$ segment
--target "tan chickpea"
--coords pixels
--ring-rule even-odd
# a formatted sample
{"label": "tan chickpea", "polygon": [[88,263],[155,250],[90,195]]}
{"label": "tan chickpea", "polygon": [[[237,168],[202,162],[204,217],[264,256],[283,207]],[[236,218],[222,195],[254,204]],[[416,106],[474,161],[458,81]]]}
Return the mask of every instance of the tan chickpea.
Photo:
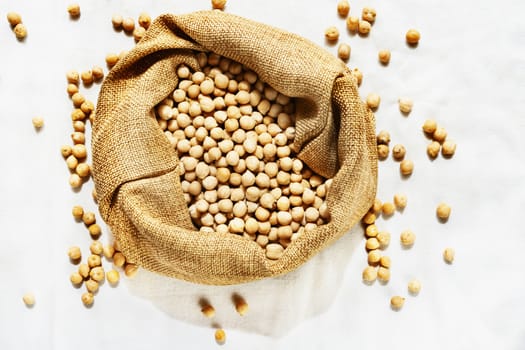
{"label": "tan chickpea", "polygon": [[371,25],[370,22],[362,20],[359,20],[358,25],[358,30],[361,35],[368,35],[371,29]]}
{"label": "tan chickpea", "polygon": [[249,309],[248,305],[245,300],[241,297],[239,296],[235,296],[235,306],[236,310],[240,316],[244,316],[248,310]]}
{"label": "tan chickpea", "polygon": [[385,248],[389,245],[391,236],[389,232],[385,231],[379,231],[376,237],[380,245],[380,247],[384,249]]}
{"label": "tan chickpea", "polygon": [[212,7],[213,9],[224,10],[225,6],[226,6],[227,0],[211,0]]}
{"label": "tan chickpea", "polygon": [[446,139],[447,135],[447,131],[443,128],[441,127],[437,127],[437,128],[432,135],[433,139],[438,142],[441,143],[443,143]]}
{"label": "tan chickpea", "polygon": [[150,15],[144,12],[140,14],[138,18],[138,22],[139,26],[143,27],[144,29],[148,29],[151,23],[151,19]]}
{"label": "tan chickpea", "polygon": [[124,256],[121,252],[115,252],[115,254],[113,256],[113,264],[118,267],[122,267],[125,265],[126,261],[126,260]]}
{"label": "tan chickpea", "polygon": [[373,23],[375,21],[376,15],[376,10],[372,8],[368,7],[364,7],[362,10],[362,16],[361,16],[363,20],[369,22],[369,23]]}
{"label": "tan chickpea", "polygon": [[432,141],[427,147],[427,153],[429,157],[433,159],[437,157],[441,148],[441,147],[440,143],[436,141]]}
{"label": "tan chickpea", "polygon": [[367,258],[368,262],[371,266],[375,265],[380,262],[381,256],[381,255],[378,249],[375,249],[368,252],[368,256]]}
{"label": "tan chickpea", "polygon": [[132,34],[134,38],[135,42],[139,42],[144,36],[146,32],[146,30],[144,27],[140,26],[134,29]]}
{"label": "tan chickpea", "polygon": [[409,114],[411,111],[413,107],[413,100],[409,98],[403,97],[405,98],[399,98],[398,100],[399,110],[404,114]]}
{"label": "tan chickpea", "polygon": [[135,28],[135,23],[133,18],[128,17],[123,19],[122,26],[123,30],[128,33],[132,33]]}
{"label": "tan chickpea", "polygon": [[20,41],[23,41],[27,36],[27,31],[26,26],[22,23],[20,23],[16,25],[13,30],[17,39]]}
{"label": "tan chickpea", "polygon": [[359,27],[359,18],[354,16],[351,16],[347,18],[346,21],[347,28],[349,31],[354,33],[358,31]]}
{"label": "tan chickpea", "polygon": [[121,29],[122,29],[122,27],[124,19],[121,15],[116,14],[114,15],[113,15],[111,20],[112,22],[113,27],[118,30]]}
{"label": "tan chickpea", "polygon": [[25,305],[30,308],[31,307],[33,307],[35,303],[35,297],[33,293],[27,293],[23,295],[22,299]]}
{"label": "tan chickpea", "polygon": [[384,267],[385,268],[389,269],[391,265],[391,261],[390,257],[386,256],[382,256],[379,261],[380,266]]}
{"label": "tan chickpea", "polygon": [[115,250],[113,246],[114,245],[105,245],[103,248],[103,254],[106,259],[112,259],[114,254],[115,254]]}
{"label": "tan chickpea", "polygon": [[89,71],[83,71],[81,74],[81,79],[84,85],[87,86],[91,85],[93,83],[94,79],[93,74],[91,70],[87,70]]}
{"label": "tan chickpea", "polygon": [[454,249],[450,248],[446,248],[443,253],[443,259],[444,259],[446,263],[451,264],[453,263],[455,257],[455,253]]}
{"label": "tan chickpea", "polygon": [[[92,73],[94,81],[99,82],[97,81],[101,81],[104,77],[104,73],[103,68],[98,66],[94,66],[92,69]],[[92,106],[92,103],[91,104]]]}
{"label": "tan chickpea", "polygon": [[362,274],[362,278],[364,282],[369,284],[374,282],[377,278],[377,270],[376,268],[371,266],[367,266],[363,271]]}
{"label": "tan chickpea", "polygon": [[72,155],[78,159],[82,159],[86,158],[87,154],[87,150],[85,145],[81,144],[77,144],[72,147]]}
{"label": "tan chickpea", "polygon": [[75,169],[76,173],[81,177],[86,177],[90,175],[90,167],[88,164],[84,163],[79,163]]}
{"label": "tan chickpea", "polygon": [[436,121],[431,119],[427,119],[424,123],[422,127],[423,131],[428,134],[432,134],[436,131],[437,127],[437,125]]}
{"label": "tan chickpea", "polygon": [[378,229],[376,225],[374,224],[370,224],[372,225],[368,225],[365,230],[365,233],[368,238],[375,237],[376,237],[378,233]]}
{"label": "tan chickpea", "polygon": [[92,212],[84,212],[82,216],[82,220],[84,223],[84,224],[88,226],[95,223],[96,221],[95,214]]}
{"label": "tan chickpea", "polygon": [[370,212],[369,212],[362,218],[362,222],[369,225],[372,224],[374,224],[376,219],[376,215],[374,213]]}
{"label": "tan chickpea", "polygon": [[82,284],[82,283],[84,279],[80,274],[79,272],[75,271],[70,276],[70,280],[73,285],[78,285]]}
{"label": "tan chickpea", "polygon": [[206,317],[209,318],[213,318],[215,315],[215,310],[212,305],[206,304],[208,305],[204,305],[201,309],[202,314]]}
{"label": "tan chickpea", "polygon": [[337,50],[338,56],[339,58],[344,61],[348,61],[349,57],[350,59],[351,51],[351,46],[345,43],[341,43],[338,48],[338,52]]}
{"label": "tan chickpea", "polygon": [[[220,344],[224,344],[226,340],[226,334],[224,330],[222,329],[217,329],[214,336],[217,343]],[[211,0],[214,1],[220,1],[218,0]],[[224,1],[226,0],[221,0]]]}
{"label": "tan chickpea", "polygon": [[405,247],[412,247],[415,242],[416,237],[414,233],[410,230],[406,230],[401,233],[400,238],[401,244]]}
{"label": "tan chickpea", "polygon": [[97,266],[93,268],[92,268],[90,272],[90,275],[91,279],[97,282],[99,282],[103,281],[105,277],[105,273],[103,268],[101,266]]}
{"label": "tan chickpea", "polygon": [[325,30],[325,39],[330,42],[335,42],[337,41],[339,37],[339,33],[338,29],[334,26],[331,26]]}
{"label": "tan chickpea", "polygon": [[368,238],[365,245],[367,250],[374,250],[379,248],[380,246],[379,241],[374,237],[370,238]]}
{"label": "tan chickpea", "polygon": [[133,278],[136,274],[138,271],[138,266],[134,264],[128,263],[127,263],[124,268],[125,275],[129,278]]}
{"label": "tan chickpea", "polygon": [[405,298],[404,298],[400,296],[393,296],[390,301],[391,308],[395,311],[399,311],[403,306],[404,304]]}
{"label": "tan chickpea", "polygon": [[19,24],[23,22],[22,21],[21,15],[15,12],[11,12],[7,13],[7,19],[11,27],[14,27]]}
{"label": "tan chickpea", "polygon": [[116,63],[120,60],[119,55],[112,53],[110,53],[106,55],[105,60],[108,67],[110,68],[116,65]]}
{"label": "tan chickpea", "polygon": [[380,282],[387,283],[390,279],[390,269],[380,266],[378,269],[377,273],[377,277]]}
{"label": "tan chickpea", "polygon": [[380,97],[378,94],[374,93],[371,93],[367,95],[366,99],[366,103],[369,108],[374,110],[378,108],[380,103]]}
{"label": "tan chickpea", "polygon": [[407,196],[404,194],[395,194],[394,197],[394,203],[397,209],[401,210],[405,208],[407,205]]}
{"label": "tan chickpea", "polygon": [[93,241],[90,246],[90,250],[92,254],[101,255],[102,255],[103,251],[103,245],[98,241]]}
{"label": "tan chickpea", "polygon": [[85,278],[89,277],[90,269],[89,265],[83,263],[79,265],[78,272],[82,277],[83,279],[87,279]]}
{"label": "tan chickpea", "polygon": [[380,199],[379,198],[375,198],[374,203],[371,208],[371,212],[372,211],[376,214],[377,214],[381,211],[382,207],[382,203]]}
{"label": "tan chickpea", "polygon": [[347,17],[349,13],[350,9],[350,5],[348,1],[346,0],[342,0],[338,2],[337,7],[337,11],[340,17]]}
{"label": "tan chickpea", "polygon": [[73,261],[79,261],[81,258],[81,251],[79,247],[75,246],[69,248],[68,253],[69,258]]}
{"label": "tan chickpea", "polygon": [[83,303],[86,307],[88,307],[92,305],[94,301],[94,296],[92,293],[88,292],[82,294],[81,299]]}
{"label": "tan chickpea", "polygon": [[67,10],[71,18],[76,18],[80,17],[81,13],[81,12],[79,4],[75,3],[76,4],[72,4],[68,5]]}
{"label": "tan chickpea", "polygon": [[382,214],[385,216],[390,216],[394,214],[395,210],[395,206],[393,203],[389,202],[384,202],[382,206]]}
{"label": "tan chickpea", "polygon": [[272,260],[276,260],[280,258],[284,252],[284,248],[279,244],[273,243],[271,243],[266,246],[266,256],[267,258]]}
{"label": "tan chickpea", "polygon": [[444,221],[448,220],[449,217],[451,212],[451,207],[445,203],[441,203],[437,206],[436,210],[436,214],[439,219]]}
{"label": "tan chickpea", "polygon": [[382,64],[387,65],[389,62],[391,57],[391,53],[390,50],[385,49],[378,51],[378,59]]}
{"label": "tan chickpea", "polygon": [[101,259],[99,255],[98,255],[93,254],[88,257],[88,266],[91,268],[98,267],[96,266],[101,266]]}
{"label": "tan chickpea", "polygon": [[377,147],[377,152],[378,158],[381,160],[385,160],[387,157],[388,159],[389,150],[390,152],[388,145],[380,144]]}
{"label": "tan chickpea", "polygon": [[377,144],[383,144],[388,145],[390,142],[390,135],[388,131],[382,130],[377,134],[376,140]]}
{"label": "tan chickpea", "polygon": [[393,148],[392,151],[392,155],[395,160],[403,160],[405,156],[406,152],[406,150],[404,146],[400,144],[396,144]]}
{"label": "tan chickpea", "polygon": [[445,140],[442,145],[441,151],[443,156],[446,157],[450,157],[454,155],[456,149],[456,145],[453,141],[449,140]]}
{"label": "tan chickpea", "polygon": [[32,123],[35,129],[41,129],[44,125],[44,119],[41,117],[33,117],[32,119]]}
{"label": "tan chickpea", "polygon": [[414,163],[410,160],[404,159],[400,164],[400,171],[402,175],[407,176],[411,175],[413,171],[414,165]]}
{"label": "tan chickpea", "polygon": [[120,279],[120,275],[118,271],[113,269],[106,273],[106,278],[108,282],[112,285],[116,285],[119,281]]}
{"label": "tan chickpea", "polygon": [[415,29],[409,29],[406,34],[406,42],[410,45],[417,45],[420,39],[420,33]]}
{"label": "tan chickpea", "polygon": [[408,292],[412,295],[418,295],[421,289],[421,285],[420,281],[416,279],[412,279],[408,284]]}

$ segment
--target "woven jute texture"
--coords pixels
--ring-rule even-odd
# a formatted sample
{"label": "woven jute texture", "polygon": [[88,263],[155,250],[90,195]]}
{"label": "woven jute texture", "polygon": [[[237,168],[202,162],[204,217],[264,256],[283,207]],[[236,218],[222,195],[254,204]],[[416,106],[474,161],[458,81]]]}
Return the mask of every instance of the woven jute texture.
{"label": "woven jute texture", "polygon": [[[93,176],[99,200],[99,210],[127,258],[142,267],[161,274],[197,283],[219,285],[240,283],[278,275],[294,270],[325,247],[347,232],[369,209],[375,196],[377,181],[377,163],[374,116],[359,99],[355,80],[346,66],[326,51],[306,39],[270,26],[218,11],[203,11],[184,15],[162,15],[154,21],[143,39],[110,71],[101,88],[93,125],[92,142]],[[289,245],[279,260],[266,259],[264,250],[255,242],[238,235],[214,233],[199,233],[193,225],[183,196],[178,169],[180,160],[154,118],[152,109],[175,89],[178,83],[176,68],[181,62],[198,71],[196,55],[199,51],[211,51],[239,62],[258,73],[259,77],[283,94],[296,99],[296,134],[294,145],[299,150],[298,157],[317,173],[334,180],[326,199],[332,217],[329,223],[303,235]]]}

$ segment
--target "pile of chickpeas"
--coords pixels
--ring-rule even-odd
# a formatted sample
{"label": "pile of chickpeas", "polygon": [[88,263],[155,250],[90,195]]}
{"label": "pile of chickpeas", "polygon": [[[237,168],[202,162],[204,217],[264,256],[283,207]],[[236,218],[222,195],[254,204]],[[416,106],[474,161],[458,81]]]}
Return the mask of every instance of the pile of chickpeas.
{"label": "pile of chickpeas", "polygon": [[261,81],[256,73],[239,63],[216,54],[200,52],[197,57],[201,70],[193,72],[185,65],[177,67],[178,85],[171,95],[155,107],[157,122],[177,152],[180,161],[181,185],[191,218],[202,233],[218,232],[240,235],[252,240],[264,248],[269,259],[278,259],[288,245],[306,231],[312,230],[328,221],[330,216],[325,200],[332,181],[315,173],[296,157],[293,142],[295,134],[294,119],[295,106],[293,100]]}

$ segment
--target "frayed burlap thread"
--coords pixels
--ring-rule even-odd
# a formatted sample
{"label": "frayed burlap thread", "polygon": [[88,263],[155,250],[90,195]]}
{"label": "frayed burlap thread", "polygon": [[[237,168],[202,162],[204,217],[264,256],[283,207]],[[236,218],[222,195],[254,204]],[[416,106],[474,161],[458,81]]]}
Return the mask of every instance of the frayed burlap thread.
{"label": "frayed burlap thread", "polygon": [[[101,88],[94,119],[92,137],[93,177],[99,200],[99,211],[128,259],[142,267],[157,273],[197,283],[221,285],[241,283],[278,275],[294,270],[345,233],[360,220],[374,201],[377,183],[377,164],[374,116],[359,99],[355,80],[345,65],[326,51],[300,36],[233,15],[217,11],[204,11],[183,15],[162,15],[154,21],[143,39],[110,71]],[[264,250],[255,242],[237,235],[198,232],[192,223],[181,189],[178,157],[156,122],[151,109],[175,89],[178,83],[176,68],[181,62],[194,69],[198,69],[195,51],[212,51],[241,63],[258,73],[259,77],[280,92],[296,99],[296,133],[294,147],[299,150],[298,157],[317,173],[334,179],[328,194],[327,203],[332,217],[329,223],[303,235],[289,245],[279,260],[266,259]]]}

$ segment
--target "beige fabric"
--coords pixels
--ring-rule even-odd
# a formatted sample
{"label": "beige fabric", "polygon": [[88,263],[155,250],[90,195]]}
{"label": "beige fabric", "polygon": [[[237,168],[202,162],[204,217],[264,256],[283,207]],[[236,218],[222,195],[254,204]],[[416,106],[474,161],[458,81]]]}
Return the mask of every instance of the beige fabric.
{"label": "beige fabric", "polygon": [[[322,249],[347,232],[367,211],[374,199],[377,182],[377,163],[374,116],[359,99],[355,80],[342,62],[309,41],[298,36],[266,25],[217,11],[205,11],[182,15],[164,15],[157,18],[138,45],[111,70],[103,84],[99,97],[92,132],[93,176],[99,199],[99,210],[128,259],[151,271],[197,283],[222,285],[240,283],[282,274],[297,268]],[[254,242],[236,235],[215,233],[207,234],[199,233],[192,224],[182,193],[177,167],[179,162],[175,152],[151,115],[152,107],[171,93],[177,84],[176,68],[181,62],[198,69],[194,50],[214,52],[242,63],[259,74],[260,78],[285,95],[296,98],[297,114],[295,146],[301,150],[298,156],[315,171],[334,180],[327,199],[331,215],[331,222],[303,235],[289,246],[278,261],[266,259],[264,251]]]}

